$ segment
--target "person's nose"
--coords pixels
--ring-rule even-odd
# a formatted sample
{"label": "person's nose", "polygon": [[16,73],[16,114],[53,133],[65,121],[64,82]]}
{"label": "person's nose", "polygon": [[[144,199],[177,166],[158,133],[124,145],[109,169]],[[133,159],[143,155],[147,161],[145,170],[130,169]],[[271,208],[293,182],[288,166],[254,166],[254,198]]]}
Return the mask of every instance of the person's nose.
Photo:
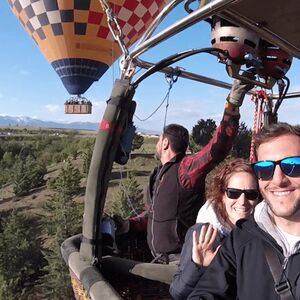
{"label": "person's nose", "polygon": [[246,196],[245,198],[245,193],[242,193],[238,199],[238,203],[241,205],[244,205],[247,201]]}
{"label": "person's nose", "polygon": [[282,185],[284,183],[289,180],[288,179],[287,176],[283,173],[279,165],[276,165],[275,168],[273,176],[271,180],[272,182],[278,186]]}

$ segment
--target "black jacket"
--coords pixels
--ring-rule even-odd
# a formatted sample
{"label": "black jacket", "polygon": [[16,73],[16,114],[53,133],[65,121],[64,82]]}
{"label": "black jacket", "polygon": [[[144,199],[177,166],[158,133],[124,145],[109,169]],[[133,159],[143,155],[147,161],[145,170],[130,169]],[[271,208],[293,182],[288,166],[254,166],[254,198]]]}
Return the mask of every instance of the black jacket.
{"label": "black jacket", "polygon": [[181,186],[178,177],[178,168],[184,155],[178,155],[162,166],[155,168],[150,177],[147,200],[149,208],[148,213],[147,236],[148,245],[153,253],[157,254],[166,253],[179,253],[181,249],[185,235],[189,227],[194,225],[198,211],[203,203],[203,198],[202,194],[204,189],[200,186],[194,189],[186,189]]}
{"label": "black jacket", "polygon": [[264,245],[267,244],[271,245],[275,255],[277,255],[282,265],[286,265],[283,271],[290,283],[294,299],[300,299],[300,252],[299,247],[296,252],[285,260],[281,248],[271,236],[260,228],[256,223],[252,215],[248,220],[242,220],[237,222],[237,226],[225,240],[213,261],[201,278],[198,282],[194,290],[187,299],[221,299],[260,300],[275,300],[280,299],[276,293],[274,287],[274,281],[265,257],[264,250]]}

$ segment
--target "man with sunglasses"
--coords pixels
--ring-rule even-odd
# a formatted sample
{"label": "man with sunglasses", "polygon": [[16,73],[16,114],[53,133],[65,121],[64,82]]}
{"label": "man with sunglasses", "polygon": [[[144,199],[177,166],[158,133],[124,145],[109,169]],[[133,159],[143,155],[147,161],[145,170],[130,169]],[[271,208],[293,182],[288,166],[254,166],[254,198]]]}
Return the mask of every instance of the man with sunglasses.
{"label": "man with sunglasses", "polygon": [[237,226],[226,240],[219,251],[214,260],[205,273],[188,299],[239,299],[248,300],[283,299],[287,300],[300,299],[300,127],[283,123],[279,123],[262,130],[255,138],[255,144],[257,160],[252,166],[259,183],[259,187],[264,200],[256,206],[255,213],[248,220],[238,221]]}
{"label": "man with sunglasses", "polygon": [[[140,215],[130,219],[130,231],[138,231],[147,230],[147,237],[148,245],[156,261],[167,262],[176,259],[181,250],[185,235],[189,227],[195,224],[198,211],[205,201],[205,179],[207,174],[220,162],[225,159],[232,146],[235,137],[238,131],[239,121],[239,108],[242,104],[245,94],[254,87],[251,83],[244,83],[239,80],[235,80],[227,99],[223,118],[211,141],[195,155],[186,156],[186,151],[188,147],[189,137],[188,130],[182,126],[177,124],[171,124],[165,127],[163,133],[160,137],[156,147],[156,157],[160,160],[160,165],[154,169],[150,177],[147,195],[147,211]],[[252,73],[248,71],[248,76],[253,77]]]}

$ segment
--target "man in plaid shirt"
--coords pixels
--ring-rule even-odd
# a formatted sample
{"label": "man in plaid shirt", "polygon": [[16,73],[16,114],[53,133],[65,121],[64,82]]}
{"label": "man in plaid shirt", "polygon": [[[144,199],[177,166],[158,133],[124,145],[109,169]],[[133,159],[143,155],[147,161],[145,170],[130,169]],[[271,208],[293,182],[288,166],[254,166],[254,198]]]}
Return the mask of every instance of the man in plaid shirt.
{"label": "man in plaid shirt", "polygon": [[189,136],[187,129],[177,124],[171,124],[166,126],[156,146],[156,157],[160,160],[161,164],[153,170],[150,178],[147,196],[147,210],[138,216],[134,217],[129,220],[131,231],[142,231],[147,229],[147,242],[152,253],[155,258],[168,262],[170,258],[170,254],[180,253],[181,249],[187,229],[195,223],[198,211],[205,201],[205,180],[208,173],[219,163],[225,159],[231,148],[235,137],[238,131],[240,114],[239,113],[239,108],[242,104],[245,94],[254,86],[248,83],[244,83],[239,80],[235,80],[226,102],[224,114],[221,122],[211,141],[196,154],[188,156],[185,155],[188,146]]}

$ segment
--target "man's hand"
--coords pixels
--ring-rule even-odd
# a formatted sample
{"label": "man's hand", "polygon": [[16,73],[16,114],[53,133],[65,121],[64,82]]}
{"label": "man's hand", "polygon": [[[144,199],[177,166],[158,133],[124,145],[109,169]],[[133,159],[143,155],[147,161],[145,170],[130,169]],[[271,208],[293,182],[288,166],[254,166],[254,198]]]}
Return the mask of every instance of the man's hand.
{"label": "man's hand", "polygon": [[[242,104],[245,96],[247,92],[251,90],[254,86],[254,84],[246,82],[244,82],[238,79],[235,79],[230,92],[227,98],[227,101],[233,105],[239,108]],[[249,78],[250,79],[254,79],[255,77],[252,71],[244,71],[242,75]]]}
{"label": "man's hand", "polygon": [[200,234],[199,236],[195,230],[193,233],[193,240],[192,259],[197,265],[206,267],[209,266],[212,260],[215,256],[220,247],[219,245],[214,251],[214,244],[217,236],[218,230],[215,228],[210,224],[204,224],[201,228]]}

